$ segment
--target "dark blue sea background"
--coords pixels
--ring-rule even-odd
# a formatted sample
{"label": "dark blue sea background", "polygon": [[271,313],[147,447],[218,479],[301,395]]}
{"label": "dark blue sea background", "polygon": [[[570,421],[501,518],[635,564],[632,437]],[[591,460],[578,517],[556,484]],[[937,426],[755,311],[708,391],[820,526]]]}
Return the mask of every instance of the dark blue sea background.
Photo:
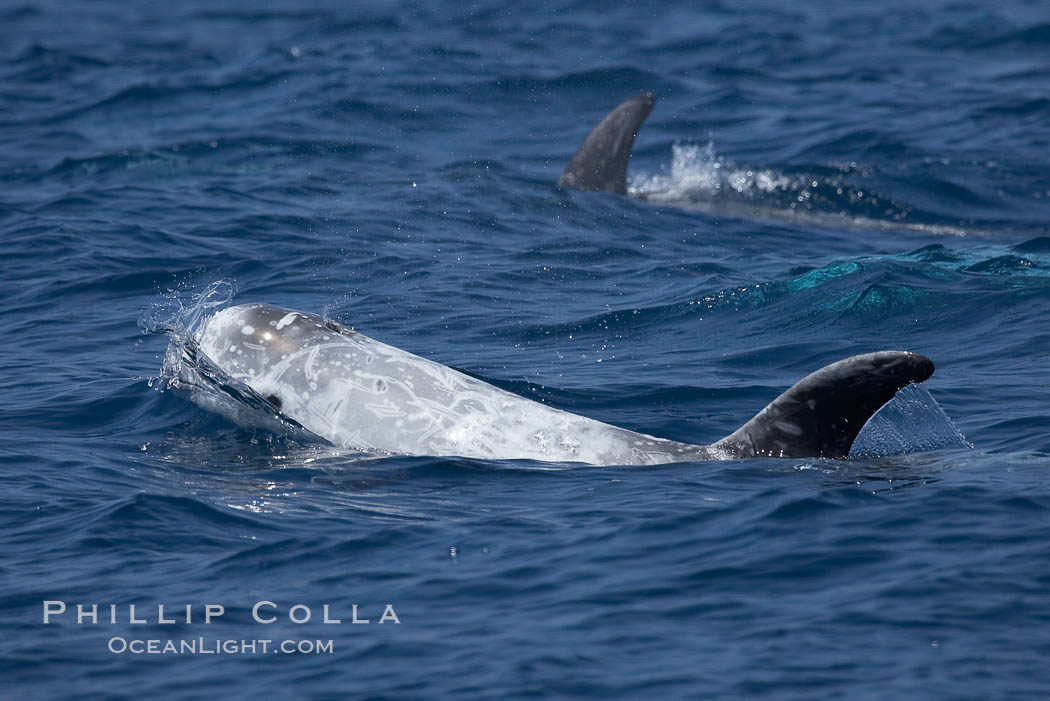
{"label": "dark blue sea background", "polygon": [[[14,2],[0,5],[0,470],[0,687],[5,698],[896,698],[1046,698],[1050,691],[1050,14],[1044,1],[724,2],[608,6],[604,3],[86,2]],[[851,354],[894,348],[925,353],[938,367],[927,388],[974,447],[853,460],[761,459],[636,468],[433,457],[367,456],[236,426],[191,404],[161,377],[166,326],[213,283],[233,290],[232,303],[259,301],[326,315],[375,338],[557,407],[657,436],[704,444],[728,434],[806,373]],[[658,101],[638,137],[628,176],[634,197],[557,190],[556,179],[589,130],[619,101],[648,90]],[[109,652],[110,639],[331,641],[331,654],[141,654]],[[99,624],[76,624],[75,604],[102,604]],[[274,601],[278,622],[253,623],[252,604]],[[66,601],[69,611],[43,625],[45,600]],[[311,622],[289,623],[289,606],[310,606]],[[226,615],[203,625],[204,604],[224,604]],[[177,624],[157,623],[157,604],[181,616]],[[341,626],[320,623],[325,603]],[[401,623],[378,621],[388,603]],[[148,624],[129,624],[129,603]]]}

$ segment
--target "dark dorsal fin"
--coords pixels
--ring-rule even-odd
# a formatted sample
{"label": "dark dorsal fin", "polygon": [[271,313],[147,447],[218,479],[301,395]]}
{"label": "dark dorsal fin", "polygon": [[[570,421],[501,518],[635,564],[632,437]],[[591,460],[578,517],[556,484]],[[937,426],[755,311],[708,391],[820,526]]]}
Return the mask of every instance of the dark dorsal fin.
{"label": "dark dorsal fin", "polygon": [[764,456],[793,458],[802,457],[845,458],[854,440],[869,418],[901,389],[912,383],[925,381],[934,371],[933,363],[922,355],[899,351],[884,351],[850,357],[827,366],[804,378],[785,392],[734,433],[713,445],[741,458]]}
{"label": "dark dorsal fin", "polygon": [[626,169],[635,137],[641,125],[649,114],[655,101],[653,94],[645,93],[636,96],[620,104],[601,121],[588,136],[567,166],[558,183],[559,188],[593,191],[605,191],[626,194]]}

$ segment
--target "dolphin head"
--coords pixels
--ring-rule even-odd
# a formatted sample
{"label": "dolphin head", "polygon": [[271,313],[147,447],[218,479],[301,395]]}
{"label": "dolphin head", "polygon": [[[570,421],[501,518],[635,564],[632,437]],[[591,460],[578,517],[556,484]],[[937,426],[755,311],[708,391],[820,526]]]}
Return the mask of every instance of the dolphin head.
{"label": "dolphin head", "polygon": [[209,319],[197,338],[199,348],[210,361],[230,377],[244,383],[279,410],[293,416],[304,387],[308,391],[312,383],[316,386],[316,378],[300,377],[302,373],[301,356],[339,333],[351,333],[345,328],[316,316],[264,304],[245,304],[222,309]]}

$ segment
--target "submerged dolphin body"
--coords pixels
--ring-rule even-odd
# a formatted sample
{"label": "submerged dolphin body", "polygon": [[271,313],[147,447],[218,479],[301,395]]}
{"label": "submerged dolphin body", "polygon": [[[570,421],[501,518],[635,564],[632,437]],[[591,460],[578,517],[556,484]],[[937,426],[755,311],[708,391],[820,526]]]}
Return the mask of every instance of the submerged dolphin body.
{"label": "submerged dolphin body", "polygon": [[[846,458],[852,443],[869,417],[906,385],[926,380],[933,372],[933,363],[921,355],[894,350],[855,356],[831,364],[798,382],[735,432],[710,446],[691,445],[641,434],[534,402],[432,361],[385,344],[317,316],[263,304],[247,304],[223,309],[210,318],[195,338],[195,348],[237,385],[237,394],[265,400],[282,415],[333,444],[369,452],[418,455],[452,455],[489,459],[523,459],[603,465],[644,464],[765,456]],[[215,409],[215,404],[198,395],[194,397],[203,407]]]}

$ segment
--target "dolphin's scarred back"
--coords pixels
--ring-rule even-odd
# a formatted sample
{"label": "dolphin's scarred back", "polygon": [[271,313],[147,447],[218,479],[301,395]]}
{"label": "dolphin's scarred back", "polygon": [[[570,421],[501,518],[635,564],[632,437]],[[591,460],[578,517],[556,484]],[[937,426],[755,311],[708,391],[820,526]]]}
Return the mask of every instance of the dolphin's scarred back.
{"label": "dolphin's scarred back", "polygon": [[375,340],[316,316],[263,304],[247,304],[220,310],[208,322],[198,338],[201,352],[236,383],[243,383],[282,415],[336,445],[371,452],[606,464],[654,464],[677,459],[702,459],[697,451],[706,449],[644,435],[551,407],[506,391],[441,364]]}

